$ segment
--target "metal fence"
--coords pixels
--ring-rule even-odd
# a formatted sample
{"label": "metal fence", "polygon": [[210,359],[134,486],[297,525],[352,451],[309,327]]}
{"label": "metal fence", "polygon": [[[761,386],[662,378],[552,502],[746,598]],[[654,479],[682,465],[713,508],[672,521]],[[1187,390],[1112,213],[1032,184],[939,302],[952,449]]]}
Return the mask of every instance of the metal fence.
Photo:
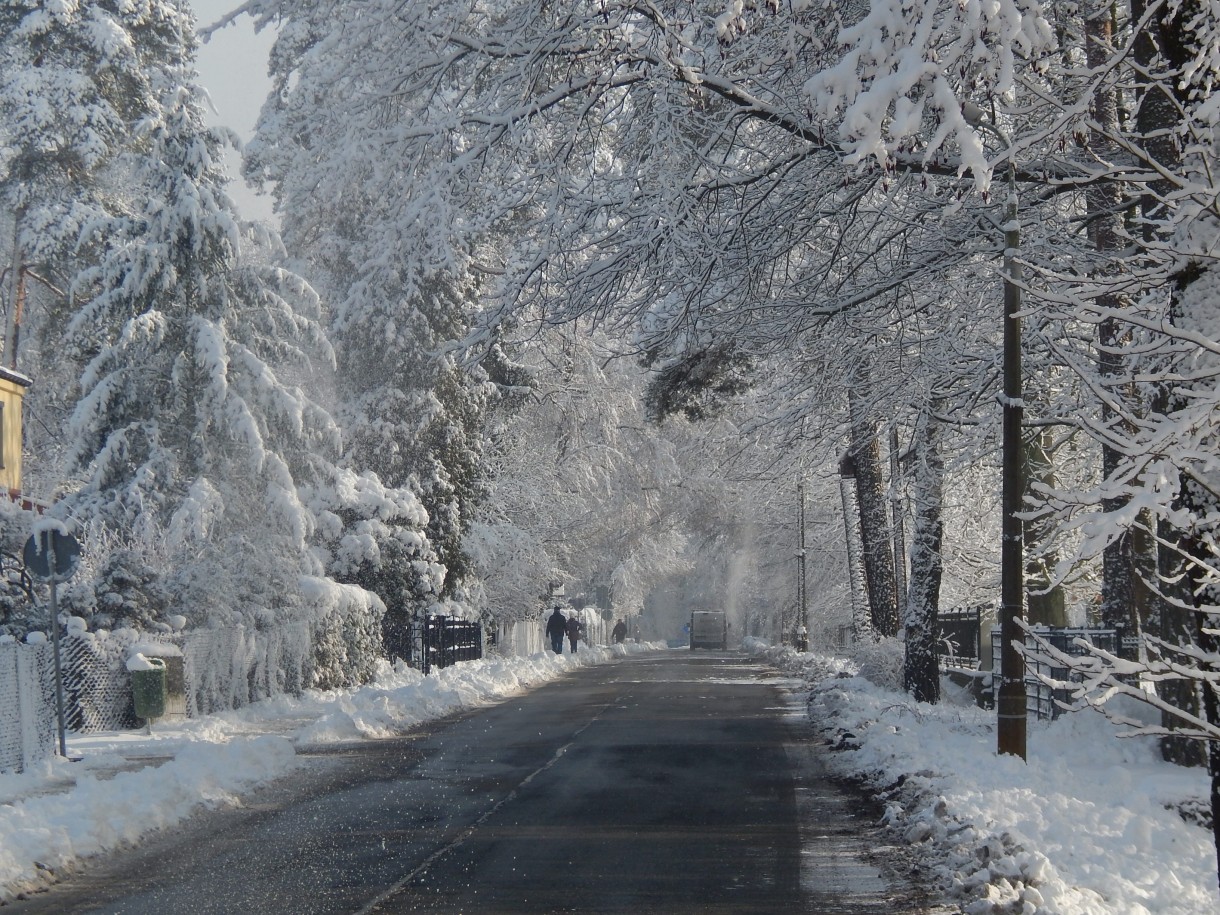
{"label": "metal fence", "polygon": [[942,667],[978,667],[982,658],[982,640],[981,635],[983,618],[994,615],[995,605],[990,602],[942,610],[937,616],[937,645]]}
{"label": "metal fence", "polygon": [[56,704],[54,688],[52,648],[51,644],[28,644],[15,642],[0,643],[0,771],[21,771],[48,757],[53,753],[56,730]]}
{"label": "metal fence", "polygon": [[433,669],[441,669],[463,661],[476,660],[483,656],[483,629],[480,623],[439,615],[429,615],[423,621],[421,670],[426,675]]}
{"label": "metal fence", "polygon": [[[1027,712],[1041,719],[1055,719],[1062,710],[1059,703],[1068,701],[1069,695],[1066,690],[1053,689],[1039,679],[1039,674],[1063,682],[1079,682],[1080,676],[1041,650],[1032,636],[1027,633],[1024,639],[1027,703]],[[1056,649],[1071,657],[1080,657],[1087,654],[1087,648],[1079,644],[1080,639],[1099,649],[1121,657],[1131,657],[1138,640],[1126,638],[1122,629],[1038,627],[1034,630],[1038,636]],[[992,631],[992,656],[993,670],[998,671],[1001,665],[1001,634],[998,628]],[[998,696],[999,678],[993,677],[993,697]]]}
{"label": "metal fence", "polygon": [[[308,622],[261,630],[244,628],[202,629],[170,634],[146,634],[127,629],[104,632],[64,631],[61,641],[66,727],[77,734],[138,727],[127,660],[135,650],[167,661],[170,685],[167,714],[194,717],[239,707],[273,695],[298,693],[312,683],[313,633]],[[52,648],[51,644],[0,643],[0,771],[18,771],[53,753],[56,725]],[[387,632],[388,652],[424,672],[483,657],[486,646],[482,624],[434,614],[406,622]],[[529,655],[543,649],[544,620],[526,619],[499,623],[492,638],[497,655]],[[606,644],[610,625],[603,611],[580,610],[589,644]]]}
{"label": "metal fence", "polygon": [[[79,733],[127,729],[139,725],[133,706],[131,675],[125,663],[134,651],[168,660],[170,693],[166,713],[194,717],[235,708],[281,693],[297,694],[310,684],[313,644],[309,623],[296,623],[265,631],[244,628],[202,629],[182,633],[149,635],[128,629],[94,633],[67,631],[61,637],[61,665],[63,677],[66,729]],[[52,649],[50,644],[29,645],[13,642],[0,645],[0,770],[20,771],[53,752],[56,726]]]}

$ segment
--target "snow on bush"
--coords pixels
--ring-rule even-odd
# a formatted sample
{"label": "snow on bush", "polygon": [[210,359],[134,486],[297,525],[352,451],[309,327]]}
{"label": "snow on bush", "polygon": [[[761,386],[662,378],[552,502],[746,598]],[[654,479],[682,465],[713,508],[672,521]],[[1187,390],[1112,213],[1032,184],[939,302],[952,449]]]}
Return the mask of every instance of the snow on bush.
{"label": "snow on bush", "polygon": [[375,594],[355,585],[341,585],[329,579],[302,576],[301,585],[307,599],[315,606],[313,686],[319,689],[331,689],[366,682],[372,679],[384,650],[382,642],[381,623],[386,607]]}

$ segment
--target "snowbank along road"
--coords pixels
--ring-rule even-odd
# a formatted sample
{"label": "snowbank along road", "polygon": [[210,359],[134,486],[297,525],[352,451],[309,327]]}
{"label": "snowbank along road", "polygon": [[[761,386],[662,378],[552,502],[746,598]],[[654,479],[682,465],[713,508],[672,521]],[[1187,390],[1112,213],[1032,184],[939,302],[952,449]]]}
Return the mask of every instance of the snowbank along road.
{"label": "snowbank along road", "polygon": [[210,813],[131,852],[96,862],[52,890],[5,908],[5,913],[294,913],[696,913],[816,913],[919,913],[918,890],[886,874],[884,858],[869,853],[883,842],[873,833],[876,814],[857,795],[823,778],[797,695],[773,671],[732,652],[665,652],[583,670],[517,698],[441,721],[406,737],[345,746],[314,754],[298,773],[250,796],[241,809]]}

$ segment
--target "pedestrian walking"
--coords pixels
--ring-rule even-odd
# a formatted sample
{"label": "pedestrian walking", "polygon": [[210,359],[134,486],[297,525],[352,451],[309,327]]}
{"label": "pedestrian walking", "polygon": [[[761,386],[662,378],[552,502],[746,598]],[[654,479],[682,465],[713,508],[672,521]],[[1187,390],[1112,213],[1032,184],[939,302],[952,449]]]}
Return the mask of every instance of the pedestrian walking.
{"label": "pedestrian walking", "polygon": [[567,621],[560,607],[556,605],[552,614],[548,619],[546,627],[546,634],[550,639],[553,652],[557,654],[562,654],[563,640],[567,630]]}
{"label": "pedestrian walking", "polygon": [[570,651],[576,654],[580,633],[581,624],[575,614],[567,620],[566,629],[570,645]]}
{"label": "pedestrian walking", "polygon": [[612,630],[612,637],[615,644],[622,644],[626,638],[627,630],[627,626],[624,620],[620,619]]}

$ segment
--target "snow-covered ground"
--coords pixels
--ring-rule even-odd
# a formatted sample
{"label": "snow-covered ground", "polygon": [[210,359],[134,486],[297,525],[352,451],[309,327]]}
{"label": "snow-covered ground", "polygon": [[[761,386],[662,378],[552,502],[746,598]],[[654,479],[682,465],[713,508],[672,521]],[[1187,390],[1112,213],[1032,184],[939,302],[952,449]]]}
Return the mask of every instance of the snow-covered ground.
{"label": "snow-covered ground", "polygon": [[1211,831],[1181,815],[1208,810],[1207,774],[1163,763],[1151,738],[1117,738],[1118,729],[1095,711],[1071,713],[1053,723],[1030,721],[1027,761],[996,755],[995,713],[978,709],[967,695],[950,693],[941,705],[918,704],[898,689],[876,685],[893,677],[895,657],[884,657],[884,649],[862,663],[758,645],[750,647],[810,685],[809,715],[839,750],[830,754],[833,769],[868,784],[884,801],[895,844],[904,844],[921,869],[968,913],[1020,913],[1024,915],[1214,915],[1220,911],[1216,858]]}
{"label": "snow-covered ground", "polygon": [[[994,714],[977,709],[963,696],[950,695],[940,706],[919,705],[897,689],[876,685],[892,675],[892,658],[853,661],[755,644],[750,648],[810,685],[809,715],[840,750],[828,755],[839,773],[866,781],[884,800],[893,839],[964,912],[1078,915],[1214,915],[1220,908],[1211,831],[1184,820],[1179,810],[1206,809],[1206,775],[1164,764],[1146,738],[1117,739],[1114,727],[1094,713],[1068,715],[1053,724],[1030,723],[1028,764],[995,754]],[[153,733],[123,732],[72,738],[68,750],[82,760],[52,762],[41,772],[0,776],[0,900],[45,883],[50,874],[71,869],[81,858],[128,844],[208,807],[237,803],[240,792],[293,770],[297,747],[390,735],[458,710],[499,700],[580,667],[656,646],[619,646],[571,655],[487,660],[459,665],[425,678],[412,670],[385,671],[375,684],[356,689],[264,701],[241,711],[155,728]]]}
{"label": "snow-covered ground", "polygon": [[68,753],[79,761],[56,759],[39,771],[17,775],[0,774],[0,901],[43,885],[56,874],[72,869],[82,858],[131,844],[150,832],[172,826],[204,808],[238,804],[240,792],[289,772],[298,764],[296,747],[397,735],[419,724],[461,710],[500,700],[581,667],[664,646],[631,644],[604,648],[584,647],[576,654],[487,659],[446,668],[426,677],[411,669],[384,669],[374,683],[360,688],[266,700],[240,710],[177,723],[157,724],[151,733],[131,731],[69,737]]}

